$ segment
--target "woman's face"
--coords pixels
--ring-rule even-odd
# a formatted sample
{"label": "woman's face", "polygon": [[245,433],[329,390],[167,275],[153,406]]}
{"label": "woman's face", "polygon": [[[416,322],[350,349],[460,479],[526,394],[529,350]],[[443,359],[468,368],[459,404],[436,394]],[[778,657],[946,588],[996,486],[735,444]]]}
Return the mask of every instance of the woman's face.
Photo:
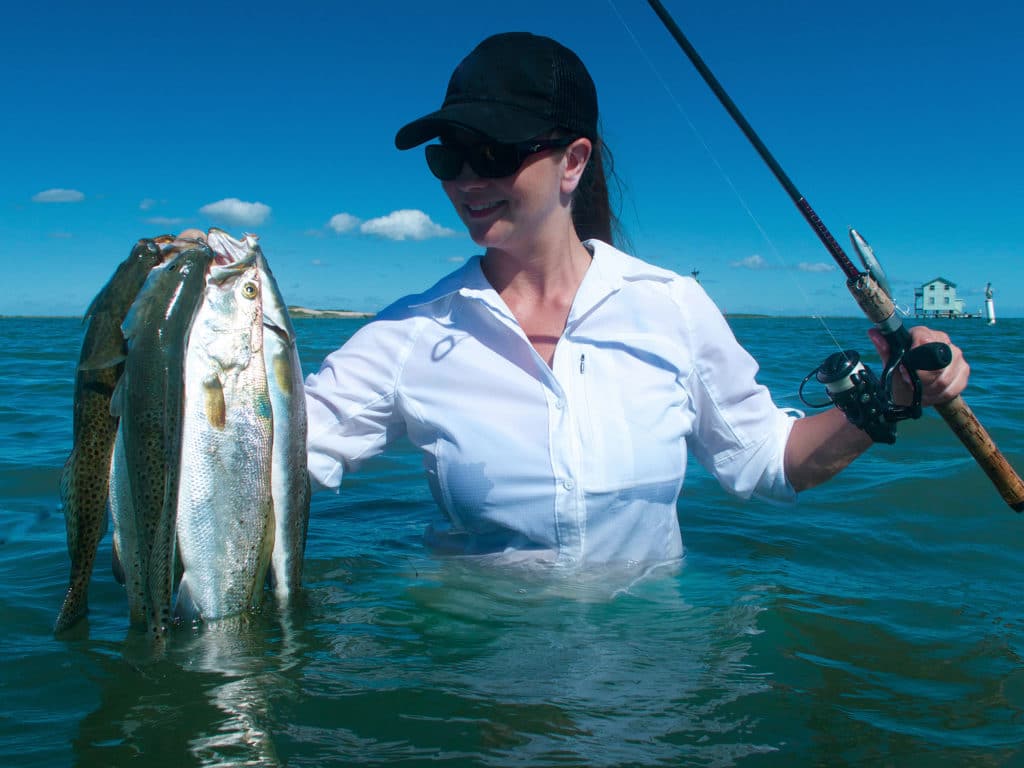
{"label": "woman's face", "polygon": [[[563,189],[565,150],[549,149],[530,155],[516,173],[502,178],[482,178],[466,163],[457,179],[442,182],[443,187],[474,242],[485,248],[507,249],[526,244],[552,227],[571,225],[571,212]],[[468,137],[457,136],[455,141],[472,140]]]}

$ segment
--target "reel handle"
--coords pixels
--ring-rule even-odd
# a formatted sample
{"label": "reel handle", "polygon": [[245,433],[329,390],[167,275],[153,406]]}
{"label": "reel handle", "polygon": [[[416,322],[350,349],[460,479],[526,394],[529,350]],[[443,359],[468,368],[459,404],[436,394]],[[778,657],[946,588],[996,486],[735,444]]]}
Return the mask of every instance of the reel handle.
{"label": "reel handle", "polygon": [[908,369],[932,371],[940,370],[948,366],[952,360],[952,352],[949,346],[942,342],[929,342],[907,351],[903,359],[903,363]]}

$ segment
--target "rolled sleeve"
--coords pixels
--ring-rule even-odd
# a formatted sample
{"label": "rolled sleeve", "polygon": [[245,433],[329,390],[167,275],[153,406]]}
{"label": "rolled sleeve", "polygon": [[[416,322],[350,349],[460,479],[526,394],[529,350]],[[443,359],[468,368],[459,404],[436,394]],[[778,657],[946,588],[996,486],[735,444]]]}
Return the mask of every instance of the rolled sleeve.
{"label": "rolled sleeve", "polygon": [[344,346],[327,357],[318,372],[306,377],[305,390],[308,419],[307,448],[310,479],[315,489],[338,489],[345,473],[354,469],[364,460],[381,452],[386,446],[405,433],[405,423],[395,407],[396,384],[410,340],[399,324],[375,321],[360,329]]}
{"label": "rolled sleeve", "polygon": [[785,447],[795,419],[790,412],[775,405],[767,388],[755,381],[759,366],[735,338],[724,317],[703,290],[696,288],[686,298],[689,309],[691,342],[695,355],[688,386],[695,415],[695,428],[688,441],[693,453],[727,491],[743,498],[757,497],[784,503],[795,501],[797,494],[786,478],[784,465]]}

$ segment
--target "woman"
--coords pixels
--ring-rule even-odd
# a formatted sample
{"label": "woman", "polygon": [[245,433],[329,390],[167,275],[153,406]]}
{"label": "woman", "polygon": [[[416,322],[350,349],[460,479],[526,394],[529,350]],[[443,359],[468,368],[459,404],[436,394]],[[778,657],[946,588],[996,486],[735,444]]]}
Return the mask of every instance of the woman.
{"label": "woman", "polygon": [[[403,127],[395,138],[400,150],[440,138],[426,149],[427,160],[476,244],[485,251],[423,293],[401,299],[360,330],[307,380],[310,473],[316,485],[337,489],[344,474],[403,434],[421,449],[430,486],[443,515],[427,532],[427,543],[438,552],[545,561],[560,564],[665,562],[681,557],[683,551],[676,510],[689,450],[734,494],[784,501],[832,476],[871,445],[871,439],[835,409],[799,420],[774,406],[766,389],[755,382],[756,364],[735,340],[721,314],[696,282],[631,257],[609,245],[612,231],[598,130],[597,93],[578,56],[549,38],[513,32],[485,39],[454,71],[442,108]],[[953,364],[937,374],[922,373],[925,404],[951,399],[965,387],[969,368],[955,347]],[[913,342],[948,341],[946,335],[916,327]]]}

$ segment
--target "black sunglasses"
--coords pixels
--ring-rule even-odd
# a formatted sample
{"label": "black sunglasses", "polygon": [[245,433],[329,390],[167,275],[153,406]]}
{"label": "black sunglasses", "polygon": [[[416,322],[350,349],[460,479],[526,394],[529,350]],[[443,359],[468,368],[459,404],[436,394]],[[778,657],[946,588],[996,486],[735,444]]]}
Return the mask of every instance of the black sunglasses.
{"label": "black sunglasses", "polygon": [[456,179],[460,174],[465,163],[469,164],[473,171],[481,178],[504,178],[517,172],[529,155],[548,149],[566,147],[579,137],[562,137],[550,139],[535,139],[530,141],[510,144],[494,142],[488,142],[470,145],[456,144],[433,144],[425,147],[427,163],[432,173],[440,180],[449,181]]}

